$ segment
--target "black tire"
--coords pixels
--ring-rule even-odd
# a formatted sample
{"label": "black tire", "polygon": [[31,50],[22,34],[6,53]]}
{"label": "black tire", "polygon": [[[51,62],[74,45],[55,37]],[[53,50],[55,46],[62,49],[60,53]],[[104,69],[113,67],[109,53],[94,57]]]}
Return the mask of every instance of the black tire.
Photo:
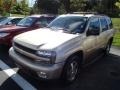
{"label": "black tire", "polygon": [[8,51],[9,50],[9,46],[4,45],[0,45],[0,50],[3,51]]}
{"label": "black tire", "polygon": [[81,59],[77,56],[73,56],[69,58],[66,63],[63,70],[62,77],[61,77],[64,82],[64,83],[69,84],[76,80],[78,76],[79,70],[80,72],[80,60],[78,59]]}
{"label": "black tire", "polygon": [[110,50],[112,42],[110,41],[109,41],[106,46],[105,49],[105,55],[109,55]]}

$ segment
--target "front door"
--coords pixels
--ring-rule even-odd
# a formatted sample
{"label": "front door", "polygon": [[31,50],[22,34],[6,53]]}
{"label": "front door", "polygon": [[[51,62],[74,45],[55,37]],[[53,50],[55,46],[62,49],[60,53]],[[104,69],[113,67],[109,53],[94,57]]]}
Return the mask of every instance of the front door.
{"label": "front door", "polygon": [[[83,45],[83,46],[85,50],[85,55],[86,59],[85,57],[85,63],[87,63],[91,62],[92,59],[96,56],[97,56],[96,52],[97,48],[96,46],[97,42],[97,37],[100,35],[91,35],[87,36],[86,34],[86,40],[84,40]],[[89,22],[87,32],[92,28],[95,30],[99,30],[95,32],[100,32],[100,25],[99,18],[95,17],[92,17]]]}

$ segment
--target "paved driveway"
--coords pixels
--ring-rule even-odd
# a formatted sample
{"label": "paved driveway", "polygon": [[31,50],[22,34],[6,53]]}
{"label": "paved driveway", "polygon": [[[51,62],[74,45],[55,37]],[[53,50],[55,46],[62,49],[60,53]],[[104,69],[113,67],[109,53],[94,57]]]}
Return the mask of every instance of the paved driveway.
{"label": "paved driveway", "polygon": [[111,50],[111,54],[109,56],[103,57],[102,57],[97,61],[91,65],[87,67],[82,69],[78,80],[76,80],[73,84],[65,86],[66,85],[61,85],[59,82],[55,81],[40,81],[36,80],[29,76],[24,73],[15,66],[9,57],[8,52],[4,50],[0,50],[0,90],[23,90],[21,89],[28,90],[36,90],[34,89],[43,90],[120,90],[120,50],[117,48],[113,47]]}

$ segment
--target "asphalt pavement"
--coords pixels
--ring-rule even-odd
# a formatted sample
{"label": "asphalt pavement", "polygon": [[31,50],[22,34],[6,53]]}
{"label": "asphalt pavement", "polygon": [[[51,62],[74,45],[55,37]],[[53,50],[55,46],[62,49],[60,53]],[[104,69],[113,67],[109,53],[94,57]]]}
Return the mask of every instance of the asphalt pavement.
{"label": "asphalt pavement", "polygon": [[23,71],[19,70],[9,57],[7,50],[3,49],[5,50],[0,49],[0,90],[120,90],[120,49],[115,47],[112,47],[111,50],[110,55],[101,57],[101,58],[94,63],[84,68],[82,68],[81,72],[78,79],[73,83],[69,85],[64,85],[60,83],[60,82],[56,80],[52,81],[44,81],[38,80],[25,74]]}

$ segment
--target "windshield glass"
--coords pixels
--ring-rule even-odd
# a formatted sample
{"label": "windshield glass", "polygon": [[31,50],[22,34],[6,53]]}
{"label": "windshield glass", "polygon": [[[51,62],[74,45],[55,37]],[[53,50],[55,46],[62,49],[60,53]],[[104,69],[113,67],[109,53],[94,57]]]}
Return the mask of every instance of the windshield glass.
{"label": "windshield glass", "polygon": [[11,19],[12,18],[4,18],[0,23],[0,25],[4,25],[8,23]]}
{"label": "windshield glass", "polygon": [[50,28],[56,30],[62,30],[66,31],[70,32],[68,31],[72,32],[77,31],[78,32],[79,30],[79,34],[82,30],[83,32],[83,28],[87,19],[87,17],[73,16],[69,16],[65,17],[67,16],[63,17],[62,16],[57,18],[47,26]]}
{"label": "windshield glass", "polygon": [[35,22],[36,18],[32,17],[27,17],[23,19],[16,25],[18,26],[29,27]]}

